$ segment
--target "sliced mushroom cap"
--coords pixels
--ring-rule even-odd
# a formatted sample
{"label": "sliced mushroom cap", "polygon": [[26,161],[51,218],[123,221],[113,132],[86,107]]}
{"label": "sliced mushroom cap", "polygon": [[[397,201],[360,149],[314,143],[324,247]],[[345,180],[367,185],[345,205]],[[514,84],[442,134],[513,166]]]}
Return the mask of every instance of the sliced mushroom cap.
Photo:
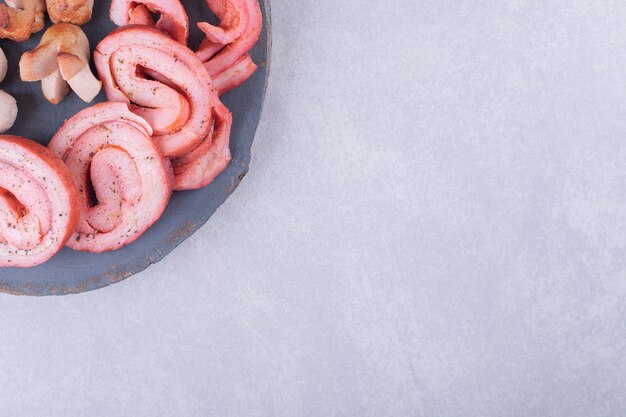
{"label": "sliced mushroom cap", "polygon": [[[33,26],[33,33],[40,31],[45,25],[45,15],[46,7],[45,0],[34,0],[35,10],[35,18]],[[5,0],[5,3],[10,7],[18,9],[24,9],[28,7],[32,7],[28,4],[28,1],[22,0]]]}
{"label": "sliced mushroom cap", "polygon": [[86,23],[91,19],[94,1],[92,0],[45,0],[49,16],[53,23],[64,22],[79,25]]}
{"label": "sliced mushroom cap", "polygon": [[16,119],[18,110],[16,100],[9,94],[1,90],[0,91],[0,133],[4,133],[12,127]]}
{"label": "sliced mushroom cap", "polygon": [[0,38],[7,38],[19,42],[25,41],[30,38],[31,34],[39,31],[44,27],[45,21],[45,4],[44,0],[6,0],[6,4],[0,4]]}
{"label": "sliced mushroom cap", "polygon": [[62,77],[59,69],[56,69],[52,74],[42,80],[42,89],[44,97],[49,101],[54,104],[58,104],[69,93],[70,89],[69,85]]}
{"label": "sliced mushroom cap", "polygon": [[60,73],[63,79],[66,80],[72,90],[85,102],[91,102],[99,92],[101,88],[101,83],[92,73],[88,64],[75,55],[66,53],[60,53],[57,58],[59,66]]}
{"label": "sliced mushroom cap", "polygon": [[6,75],[8,67],[8,64],[7,59],[1,47],[0,50],[0,82],[3,81]]}
{"label": "sliced mushroom cap", "polygon": [[97,95],[101,87],[101,83],[91,72],[89,65],[89,45],[88,40],[83,31],[77,26],[65,23],[57,23],[48,29],[44,34],[38,47],[31,51],[24,53],[20,60],[20,76],[23,81],[34,81],[43,80],[42,87],[45,97],[54,104],[58,103],[67,93],[67,87],[62,84],[68,84],[83,101],[90,102]]}

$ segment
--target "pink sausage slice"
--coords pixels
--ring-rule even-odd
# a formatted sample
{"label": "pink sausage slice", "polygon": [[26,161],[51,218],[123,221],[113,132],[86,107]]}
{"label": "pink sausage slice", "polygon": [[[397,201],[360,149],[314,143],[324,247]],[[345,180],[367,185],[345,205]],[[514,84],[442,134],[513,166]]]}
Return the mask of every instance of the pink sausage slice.
{"label": "pink sausage slice", "polygon": [[80,211],[77,192],[68,168],[46,148],[37,143],[24,138],[0,134],[0,267],[30,267],[43,263],[52,257],[69,239],[79,219]]}
{"label": "pink sausage slice", "polygon": [[[125,26],[133,24],[137,24],[154,26],[166,33],[179,43],[186,45],[189,34],[189,26],[188,17],[182,5],[179,0],[112,0],[109,11],[111,20],[116,26]],[[159,15],[159,19],[155,22],[152,15]]]}
{"label": "pink sausage slice", "polygon": [[[203,22],[199,26],[207,36],[197,53],[204,62],[210,76],[214,77],[238,63],[253,47],[261,34],[262,26],[262,16],[258,0],[207,0],[208,7],[222,20],[219,27],[213,27]],[[225,36],[218,36],[222,31]]]}
{"label": "pink sausage slice", "polygon": [[262,16],[258,0],[206,0],[209,7],[221,21],[217,27],[204,22],[198,24],[199,28],[205,33],[205,37],[195,53],[204,63],[220,95],[240,85],[253,75],[257,67],[250,57],[249,53],[259,38],[262,28]]}
{"label": "pink sausage slice", "polygon": [[102,252],[116,250],[134,241],[159,219],[168,203],[171,193],[171,166],[162,156],[150,137],[152,131],[147,122],[131,112],[125,103],[104,102],[83,110],[65,122],[50,142],[49,149],[65,162],[77,187],[81,213],[77,226],[67,245],[76,250],[92,252]]}
{"label": "pink sausage slice", "polygon": [[249,17],[243,0],[205,0],[208,6],[220,20],[219,26],[215,26],[205,22],[199,22],[198,27],[204,32],[207,42],[216,45],[224,46],[233,42],[242,35],[248,24]]}
{"label": "pink sausage slice", "polygon": [[155,132],[153,139],[165,157],[176,157],[181,156],[197,147],[212,127],[212,104],[216,99],[217,95],[210,77],[201,62],[194,53],[185,46],[178,43],[156,29],[145,26],[128,26],[116,30],[103,39],[94,52],[94,60],[108,99],[132,104],[131,110],[148,120]]}
{"label": "pink sausage slice", "polygon": [[252,60],[249,54],[246,54],[243,59],[232,67],[217,75],[213,80],[215,88],[220,96],[225,93],[239,86],[249,79],[253,75],[257,68],[257,65]]}
{"label": "pink sausage slice", "polygon": [[217,101],[214,110],[214,126],[211,132],[197,148],[184,156],[172,160],[174,172],[174,191],[198,189],[208,185],[226,168],[231,159],[231,155],[229,147],[229,142],[232,123],[232,115],[229,111],[221,102]]}

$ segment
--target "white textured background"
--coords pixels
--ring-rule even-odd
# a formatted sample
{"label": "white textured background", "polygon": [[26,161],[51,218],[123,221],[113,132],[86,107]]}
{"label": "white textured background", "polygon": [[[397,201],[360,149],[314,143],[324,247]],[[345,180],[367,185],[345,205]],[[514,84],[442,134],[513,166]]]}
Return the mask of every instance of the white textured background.
{"label": "white textured background", "polygon": [[507,1],[411,0],[389,1],[273,0],[274,50],[267,104],[253,150],[252,170],[235,193],[207,225],[156,266],[120,284],[78,296],[38,299],[0,296],[0,416],[323,416],[498,416],[586,417],[626,415],[626,2],[589,0]]}

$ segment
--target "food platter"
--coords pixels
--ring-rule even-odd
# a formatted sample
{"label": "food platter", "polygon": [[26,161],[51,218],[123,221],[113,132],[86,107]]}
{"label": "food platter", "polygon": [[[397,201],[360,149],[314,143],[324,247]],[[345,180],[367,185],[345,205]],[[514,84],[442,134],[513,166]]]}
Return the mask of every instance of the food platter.
{"label": "food platter", "polygon": [[[116,251],[96,254],[75,251],[65,247],[46,263],[30,268],[0,268],[0,292],[18,295],[62,295],[93,290],[123,280],[159,261],[206,222],[217,209],[236,188],[247,173],[251,155],[251,147],[260,116],[268,77],[271,42],[271,28],[269,0],[261,0],[261,8],[263,15],[263,31],[251,54],[254,61],[259,67],[255,74],[242,86],[223,95],[221,99],[233,114],[233,123],[230,141],[232,160],[225,170],[207,187],[197,190],[174,193],[163,215],[147,232],[134,242]],[[6,79],[0,84],[0,89],[7,91],[17,100],[19,111],[15,126],[7,133],[29,138],[46,145],[64,121],[79,111],[89,106],[72,93],[55,106],[42,97],[40,83],[25,83],[20,80],[18,62],[23,52],[34,49],[41,37],[41,31],[23,44],[1,39],[0,44],[8,59],[9,67]],[[91,48],[115,28],[109,17],[108,11],[109,1],[95,1],[92,20],[82,27],[90,41]],[[190,21],[190,45],[195,46],[200,43],[202,35],[196,26],[196,21],[218,22],[203,1],[182,0]],[[105,94],[101,91],[94,102],[106,101]]]}

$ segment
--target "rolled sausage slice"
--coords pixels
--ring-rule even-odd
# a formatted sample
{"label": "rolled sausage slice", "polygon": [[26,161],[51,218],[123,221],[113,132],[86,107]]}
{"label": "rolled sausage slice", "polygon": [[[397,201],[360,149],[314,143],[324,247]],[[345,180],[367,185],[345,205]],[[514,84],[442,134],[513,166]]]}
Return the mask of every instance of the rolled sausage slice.
{"label": "rolled sausage slice", "polygon": [[174,172],[174,182],[173,189],[177,191],[197,189],[208,185],[226,168],[231,159],[231,155],[229,147],[229,142],[232,123],[232,114],[221,102],[217,101],[214,111],[214,124],[210,133],[196,149],[181,157],[172,160]]}
{"label": "rolled sausage slice", "polygon": [[196,148],[212,127],[212,103],[217,99],[217,95],[207,71],[194,53],[185,46],[178,43],[156,29],[145,26],[128,26],[116,30],[103,39],[94,52],[94,60],[106,94],[109,100],[129,103],[132,111],[147,120],[154,130],[153,139],[165,157],[179,157]]}
{"label": "rolled sausage slice", "polygon": [[70,237],[78,221],[80,212],[77,192],[68,168],[45,147],[27,139],[14,136],[0,135],[0,267],[31,267],[47,261],[62,247]]}
{"label": "rolled sausage slice", "polygon": [[257,65],[252,60],[249,54],[246,54],[243,59],[230,68],[217,75],[213,80],[214,86],[220,96],[225,93],[239,86],[249,79],[253,75],[257,68]]}
{"label": "rolled sausage slice", "polygon": [[[208,47],[211,46],[220,49],[226,45],[233,42],[242,35],[246,28],[249,20],[246,8],[244,4],[244,0],[205,0],[208,6],[220,20],[219,25],[215,26],[207,22],[199,22],[198,26],[204,33],[206,38],[202,49],[206,52]],[[208,55],[207,60],[212,57]]]}
{"label": "rolled sausage slice", "polygon": [[77,187],[81,213],[76,229],[66,245],[76,250],[94,252],[102,252],[116,250],[132,242],[144,233],[163,213],[171,194],[171,168],[150,138],[152,130],[146,121],[131,112],[125,103],[104,102],[83,110],[65,122],[50,142],[49,149],[65,162]]}
{"label": "rolled sausage slice", "polygon": [[[110,17],[113,23],[119,26],[124,26],[135,24],[153,26],[166,33],[179,43],[186,45],[189,34],[189,24],[188,17],[180,1],[178,0],[112,0],[110,7]],[[159,15],[158,21],[154,21],[153,15]]]}
{"label": "rolled sausage slice", "polygon": [[220,20],[220,25],[214,26],[205,22],[198,23],[199,28],[205,33],[205,37],[196,52],[197,56],[204,62],[217,90],[220,95],[242,84],[256,71],[257,67],[250,57],[249,53],[259,38],[262,27],[262,16],[258,0],[206,0],[209,7]]}

